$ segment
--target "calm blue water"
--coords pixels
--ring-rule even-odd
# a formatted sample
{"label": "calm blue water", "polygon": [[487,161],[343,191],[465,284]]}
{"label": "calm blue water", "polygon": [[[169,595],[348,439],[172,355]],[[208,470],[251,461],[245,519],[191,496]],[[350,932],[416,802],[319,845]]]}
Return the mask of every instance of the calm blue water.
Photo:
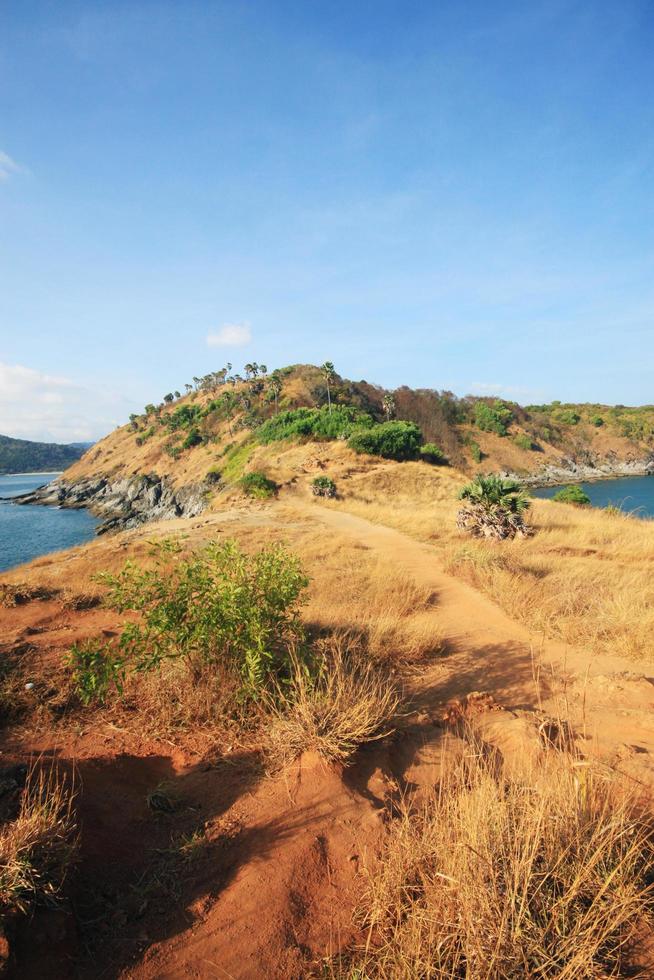
{"label": "calm blue water", "polygon": [[[630,477],[578,484],[589,495],[592,505],[599,507],[605,507],[610,504],[621,507],[627,513],[635,512],[636,516],[654,518],[654,477],[643,477]],[[562,487],[549,487],[532,491],[534,496],[544,498],[551,498]]]}
{"label": "calm blue water", "polygon": [[[96,520],[87,510],[69,510],[39,506],[19,506],[0,500],[0,572],[44,554],[71,547],[91,539],[95,534]],[[30,491],[52,480],[57,474],[21,474],[0,476],[0,497],[13,496]]]}

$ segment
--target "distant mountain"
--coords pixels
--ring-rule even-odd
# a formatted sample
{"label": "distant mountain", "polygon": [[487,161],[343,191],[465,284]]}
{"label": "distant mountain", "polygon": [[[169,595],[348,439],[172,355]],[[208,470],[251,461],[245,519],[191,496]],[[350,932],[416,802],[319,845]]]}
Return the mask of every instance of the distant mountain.
{"label": "distant mountain", "polygon": [[34,472],[65,469],[80,458],[88,447],[89,443],[67,445],[44,443],[18,439],[0,435],[0,474],[24,472]]}

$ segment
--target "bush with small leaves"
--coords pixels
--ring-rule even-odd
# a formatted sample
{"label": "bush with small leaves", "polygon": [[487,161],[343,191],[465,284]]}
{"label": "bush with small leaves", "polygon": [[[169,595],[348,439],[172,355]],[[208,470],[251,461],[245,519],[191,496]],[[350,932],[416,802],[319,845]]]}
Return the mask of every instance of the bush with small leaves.
{"label": "bush with small leaves", "polygon": [[437,465],[443,465],[447,464],[447,458],[441,449],[433,443],[426,443],[420,447],[420,458],[429,463]]}
{"label": "bush with small leaves", "polygon": [[349,447],[358,453],[374,455],[399,461],[410,460],[418,457],[422,438],[421,430],[415,423],[404,421],[390,421],[365,429],[361,429],[354,432],[348,441]]}
{"label": "bush with small leaves", "polygon": [[120,573],[98,576],[109,588],[107,604],[121,613],[130,610],[141,614],[139,620],[126,624],[114,652],[78,647],[73,652],[76,683],[83,699],[106,695],[112,683],[118,688],[125,674],[152,670],[171,660],[183,660],[193,672],[212,665],[241,682],[243,698],[254,698],[270,682],[277,683],[290,676],[291,666],[302,653],[304,634],[298,611],[308,582],[296,557],[279,546],[268,547],[251,556],[241,551],[236,543],[212,544],[187,558],[181,557],[179,544],[166,540],[152,547],[153,566],[142,568],[129,561]]}
{"label": "bush with small leaves", "polygon": [[576,485],[569,485],[557,492],[552,499],[557,502],[572,504],[578,506],[586,506],[591,504],[590,498],[580,486]]}
{"label": "bush with small leaves", "polygon": [[278,489],[276,483],[260,472],[252,472],[244,475],[239,481],[239,485],[241,489],[247,496],[259,499],[265,499],[273,497],[276,493]]}
{"label": "bush with small leaves", "polygon": [[114,650],[97,642],[87,641],[82,643],[73,645],[68,656],[68,663],[72,670],[73,684],[82,703],[88,705],[94,702],[102,704],[111,691],[122,692],[125,675],[125,662],[121,655]]}
{"label": "bush with small leaves", "polygon": [[333,498],[336,496],[336,485],[330,477],[326,476],[318,476],[313,480],[311,485],[313,494],[320,497]]}
{"label": "bush with small leaves", "polygon": [[533,442],[530,436],[521,433],[514,437],[513,442],[520,448],[527,451],[531,451],[533,448]]}

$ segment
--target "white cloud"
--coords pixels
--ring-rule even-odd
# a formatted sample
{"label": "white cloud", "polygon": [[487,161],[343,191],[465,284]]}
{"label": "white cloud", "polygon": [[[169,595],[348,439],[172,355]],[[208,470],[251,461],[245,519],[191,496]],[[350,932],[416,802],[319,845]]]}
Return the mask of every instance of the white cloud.
{"label": "white cloud", "polygon": [[6,180],[15,173],[20,173],[22,168],[6,153],[0,150],[0,181]]}
{"label": "white cloud", "polygon": [[0,361],[0,434],[39,441],[69,442],[94,440],[106,434],[125,420],[133,406],[123,397],[98,386],[97,391],[86,388],[65,377],[50,375],[22,365],[8,364]]}
{"label": "white cloud", "polygon": [[249,322],[245,321],[241,323],[225,323],[217,332],[208,334],[206,340],[208,347],[236,347],[245,346],[250,343],[252,338],[251,329]]}

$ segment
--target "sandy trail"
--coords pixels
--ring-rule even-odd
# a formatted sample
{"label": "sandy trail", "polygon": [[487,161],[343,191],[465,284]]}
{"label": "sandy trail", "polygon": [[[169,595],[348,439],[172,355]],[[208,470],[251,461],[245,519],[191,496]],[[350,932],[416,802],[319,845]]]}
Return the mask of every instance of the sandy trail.
{"label": "sandy trail", "polygon": [[603,758],[617,761],[650,783],[654,778],[654,705],[654,680],[643,675],[640,665],[621,657],[594,653],[553,641],[513,620],[489,598],[441,569],[439,557],[433,548],[392,529],[346,512],[314,504],[297,502],[296,510],[334,530],[351,536],[369,548],[391,555],[400,567],[417,582],[432,588],[437,596],[433,611],[425,614],[433,617],[435,633],[441,637],[448,655],[438,664],[429,666],[415,678],[413,693],[427,710],[440,708],[448,699],[462,696],[473,690],[491,691],[498,702],[508,708],[539,708],[558,717],[562,715],[580,727]]}

